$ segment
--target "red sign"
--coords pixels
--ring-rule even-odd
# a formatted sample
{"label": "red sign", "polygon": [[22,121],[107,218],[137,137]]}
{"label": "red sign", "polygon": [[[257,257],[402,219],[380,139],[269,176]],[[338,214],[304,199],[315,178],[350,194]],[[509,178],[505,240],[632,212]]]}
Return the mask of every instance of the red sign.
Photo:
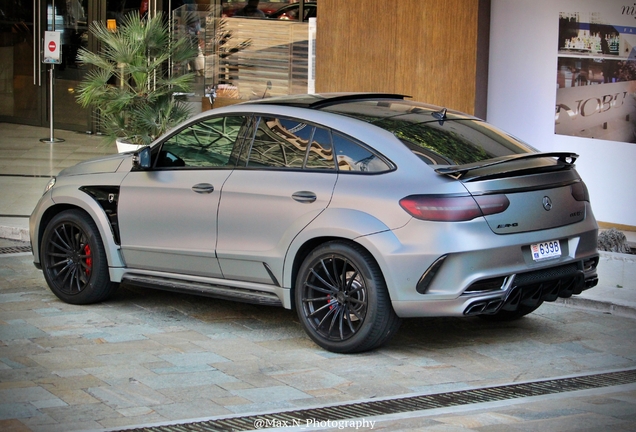
{"label": "red sign", "polygon": [[61,33],[56,31],[46,31],[44,41],[43,63],[54,64],[61,64],[61,50],[62,46],[61,41]]}

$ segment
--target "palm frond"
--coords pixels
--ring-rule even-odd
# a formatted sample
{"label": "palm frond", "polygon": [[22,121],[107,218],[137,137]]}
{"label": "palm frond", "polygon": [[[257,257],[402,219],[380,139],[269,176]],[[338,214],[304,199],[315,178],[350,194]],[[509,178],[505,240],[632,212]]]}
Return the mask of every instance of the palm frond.
{"label": "palm frond", "polygon": [[93,67],[80,84],[77,99],[78,103],[84,107],[94,106],[100,114],[102,131],[111,139],[125,137],[133,141],[146,143],[189,116],[186,106],[172,97],[174,92],[192,92],[193,74],[169,77],[167,73],[168,60],[187,63],[197,57],[197,47],[187,39],[171,40],[170,25],[161,14],[150,18],[141,18],[138,13],[131,13],[124,16],[117,30],[113,32],[102,22],[92,22],[88,28],[100,42],[101,50],[96,54],[82,48],[79,54],[80,62]]}

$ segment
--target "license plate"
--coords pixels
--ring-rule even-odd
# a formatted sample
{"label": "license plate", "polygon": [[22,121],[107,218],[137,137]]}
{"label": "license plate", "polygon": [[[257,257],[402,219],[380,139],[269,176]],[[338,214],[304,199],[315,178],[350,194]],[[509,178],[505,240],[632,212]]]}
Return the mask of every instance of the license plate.
{"label": "license plate", "polygon": [[547,259],[556,258],[561,257],[561,251],[559,239],[531,245],[531,249],[532,255],[534,261],[539,261]]}

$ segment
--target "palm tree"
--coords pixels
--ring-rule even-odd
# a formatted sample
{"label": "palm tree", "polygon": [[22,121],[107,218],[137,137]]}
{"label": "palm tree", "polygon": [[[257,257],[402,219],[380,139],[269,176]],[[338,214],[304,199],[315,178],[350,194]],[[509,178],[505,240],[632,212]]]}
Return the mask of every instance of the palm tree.
{"label": "palm tree", "polygon": [[189,117],[190,113],[186,104],[174,97],[174,93],[191,93],[194,76],[193,72],[169,76],[167,66],[169,60],[175,63],[187,63],[197,56],[197,47],[187,38],[171,38],[170,25],[161,14],[148,18],[141,17],[138,13],[130,13],[124,17],[118,29],[112,32],[103,22],[93,22],[88,28],[101,44],[101,50],[97,53],[82,48],[78,57],[82,63],[93,67],[79,86],[78,102],[84,107],[94,107],[98,110],[101,129],[111,141],[121,137],[131,143],[145,145],[175,125]]}

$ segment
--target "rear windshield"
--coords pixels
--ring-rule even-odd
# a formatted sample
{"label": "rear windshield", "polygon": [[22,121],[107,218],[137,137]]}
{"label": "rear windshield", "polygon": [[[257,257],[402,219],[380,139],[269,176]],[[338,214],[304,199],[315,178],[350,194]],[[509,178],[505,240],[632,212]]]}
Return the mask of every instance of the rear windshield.
{"label": "rear windshield", "polygon": [[535,149],[487,123],[473,117],[450,111],[447,114],[447,119],[441,122],[433,118],[431,114],[438,107],[407,101],[386,102],[367,101],[343,105],[329,109],[371,123],[392,133],[426,163],[432,165],[459,165],[478,162],[502,156],[537,152]]}
{"label": "rear windshield", "polygon": [[533,152],[530,147],[480,121],[472,120],[454,120],[444,122],[442,126],[437,122],[403,125],[391,131],[406,145],[427,164],[436,165],[459,165],[477,162],[502,156]]}

